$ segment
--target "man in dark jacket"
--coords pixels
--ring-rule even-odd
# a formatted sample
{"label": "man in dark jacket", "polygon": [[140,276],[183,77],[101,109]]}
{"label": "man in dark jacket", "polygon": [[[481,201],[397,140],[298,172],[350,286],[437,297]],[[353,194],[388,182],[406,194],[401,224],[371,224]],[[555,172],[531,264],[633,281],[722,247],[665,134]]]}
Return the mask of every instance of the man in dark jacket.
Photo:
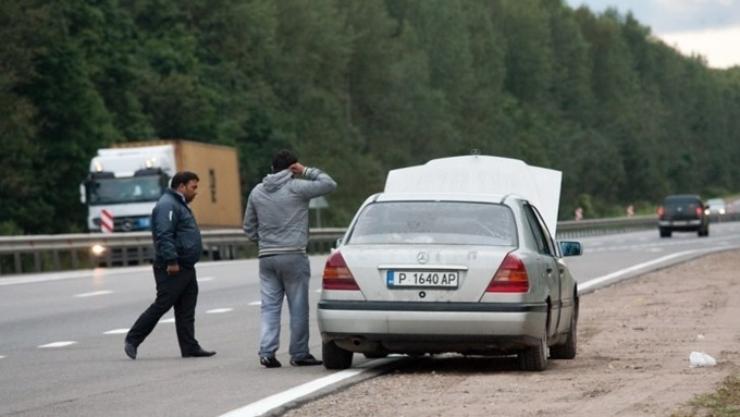
{"label": "man in dark jacket", "polygon": [[136,359],[138,347],[151,332],[160,319],[170,308],[174,307],[176,330],[182,357],[212,357],[216,352],[203,350],[194,336],[194,319],[198,290],[195,267],[202,251],[200,231],[188,204],[196,197],[199,179],[195,173],[185,171],[179,172],[172,178],[171,189],[166,190],[153,209],[151,218],[152,232],[154,242],[155,258],[153,266],[157,292],[155,302],[144,311],[127,334],[124,347],[125,353],[132,359]]}
{"label": "man in dark jacket", "polygon": [[310,276],[309,261],[306,254],[309,228],[308,219],[310,199],[333,192],[337,185],[331,177],[317,168],[304,167],[292,152],[283,150],[276,153],[272,162],[273,173],[267,176],[251,192],[248,199],[243,228],[249,239],[259,243],[259,271],[261,286],[261,338],[259,351],[260,363],[269,369],[282,366],[274,355],[279,346],[280,318],[283,299],[287,297],[290,314],[290,363],[294,366],[309,366],[323,364],[320,360],[315,359],[309,351],[309,315],[308,287]]}

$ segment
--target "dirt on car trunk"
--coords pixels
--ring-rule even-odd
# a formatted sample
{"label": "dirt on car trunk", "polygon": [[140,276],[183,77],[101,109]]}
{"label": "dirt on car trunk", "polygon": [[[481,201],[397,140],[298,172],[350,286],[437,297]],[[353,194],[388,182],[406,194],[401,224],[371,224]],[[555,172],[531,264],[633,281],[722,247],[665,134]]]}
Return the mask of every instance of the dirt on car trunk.
{"label": "dirt on car trunk", "polygon": [[[582,297],[578,336],[578,356],[573,360],[551,360],[546,372],[524,372],[516,370],[516,361],[508,358],[465,357],[450,355],[414,359],[388,374],[359,383],[339,392],[315,400],[283,414],[290,417],[309,416],[335,417],[344,416],[410,417],[421,416],[572,416],[668,416],[682,410],[695,395],[713,391],[726,376],[740,372],[740,250],[712,255],[611,286]],[[718,361],[716,367],[694,368],[689,367],[689,356],[692,351],[707,353]]]}

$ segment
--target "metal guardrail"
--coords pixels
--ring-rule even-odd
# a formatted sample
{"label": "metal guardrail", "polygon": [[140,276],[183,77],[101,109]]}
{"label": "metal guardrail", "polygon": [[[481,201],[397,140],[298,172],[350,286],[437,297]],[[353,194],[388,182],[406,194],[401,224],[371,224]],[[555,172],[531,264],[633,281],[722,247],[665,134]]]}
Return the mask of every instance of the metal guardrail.
{"label": "metal guardrail", "polygon": [[[151,232],[131,232],[129,233],[101,234],[30,235],[22,236],[0,237],[0,275],[33,272],[57,271],[84,268],[140,265],[149,264],[154,257]],[[241,229],[202,230],[204,252],[209,260],[235,259],[255,257],[257,253],[256,245],[249,241]],[[336,240],[344,234],[345,228],[324,228],[310,230],[309,253],[328,252]]]}
{"label": "metal guardrail", "polygon": [[[132,233],[98,234],[37,235],[0,237],[0,275],[67,270],[84,268],[141,265],[149,264],[153,256],[151,232],[130,232]],[[657,228],[657,217],[653,215],[558,222],[557,239],[569,239],[597,235],[620,233]],[[236,259],[256,257],[257,247],[248,240],[241,229],[203,230],[202,235],[205,254],[209,260]],[[310,230],[309,253],[328,252],[338,238],[343,237],[345,228],[322,228]],[[712,216],[711,221],[740,221],[740,213],[732,213],[721,217]]]}
{"label": "metal guardrail", "polygon": [[629,232],[642,230],[656,228],[658,219],[656,215],[645,215],[639,216],[613,218],[595,219],[588,219],[576,221],[558,221],[557,238],[562,239],[582,237],[597,235]]}

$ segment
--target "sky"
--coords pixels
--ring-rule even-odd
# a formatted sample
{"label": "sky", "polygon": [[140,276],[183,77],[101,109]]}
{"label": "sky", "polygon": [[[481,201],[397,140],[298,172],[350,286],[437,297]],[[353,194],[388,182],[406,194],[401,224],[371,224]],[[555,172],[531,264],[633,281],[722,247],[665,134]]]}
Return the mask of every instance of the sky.
{"label": "sky", "polygon": [[705,57],[709,66],[715,68],[726,68],[740,64],[740,0],[566,0],[566,3],[575,8],[586,4],[593,12],[602,12],[612,6],[624,15],[630,10],[637,20],[646,26],[651,27],[652,34],[687,55],[698,54]]}

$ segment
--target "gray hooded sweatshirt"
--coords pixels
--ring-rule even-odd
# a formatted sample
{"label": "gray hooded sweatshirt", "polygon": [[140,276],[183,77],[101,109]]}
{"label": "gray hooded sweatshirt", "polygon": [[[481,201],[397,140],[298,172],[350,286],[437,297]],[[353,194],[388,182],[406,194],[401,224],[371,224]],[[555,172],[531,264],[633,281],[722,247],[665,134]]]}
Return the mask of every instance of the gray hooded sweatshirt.
{"label": "gray hooded sweatshirt", "polygon": [[294,178],[290,170],[286,169],[277,173],[267,175],[250,193],[244,218],[243,228],[249,239],[258,242],[260,256],[290,253],[305,253],[308,242],[309,221],[309,201],[313,198],[327,194],[336,189],[336,182],[327,174],[316,168],[306,168],[302,177]]}

